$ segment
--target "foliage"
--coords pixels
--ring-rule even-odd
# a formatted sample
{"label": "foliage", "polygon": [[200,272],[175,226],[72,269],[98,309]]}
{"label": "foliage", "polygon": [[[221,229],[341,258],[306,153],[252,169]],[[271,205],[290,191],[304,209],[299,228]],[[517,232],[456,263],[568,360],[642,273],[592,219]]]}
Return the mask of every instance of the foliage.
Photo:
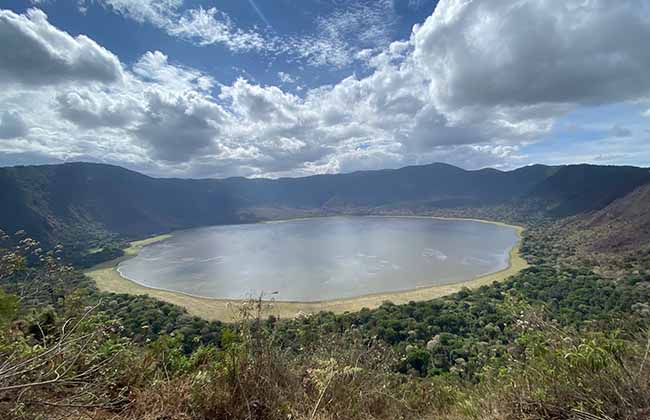
{"label": "foliage", "polygon": [[526,270],[504,282],[482,287],[476,290],[465,290],[447,297],[424,302],[414,302],[404,305],[384,304],[378,309],[340,315],[322,313],[279,324],[279,336],[285,346],[298,349],[320,341],[323,336],[356,328],[369,337],[375,336],[393,346],[405,355],[406,359],[399,369],[404,372],[413,369],[421,374],[436,374],[451,372],[471,380],[487,361],[506,355],[509,344],[517,337],[511,306],[513,301],[521,301],[541,307],[560,325],[583,330],[605,330],[623,328],[628,331],[636,331],[647,322],[650,315],[646,302],[650,301],[650,290],[645,283],[627,284],[615,284],[585,269],[567,269],[559,270],[546,266],[538,266]]}
{"label": "foliage", "polygon": [[521,333],[500,365],[487,365],[482,373],[482,381],[476,390],[484,395],[474,400],[476,411],[483,413],[491,412],[494,418],[513,419],[569,418],[600,419],[633,419],[646,418],[650,411],[650,382],[647,362],[650,337],[646,334],[624,340],[619,331],[579,332],[571,328],[563,328],[530,306],[516,320]]}
{"label": "foliage", "polygon": [[0,290],[0,327],[5,327],[7,323],[13,320],[17,314],[19,305],[18,304],[18,297],[14,295],[7,294],[2,290]]}
{"label": "foliage", "polygon": [[0,237],[0,418],[25,419],[49,418],[144,419],[385,419],[636,419],[650,416],[650,377],[648,373],[650,298],[649,258],[644,250],[622,256],[620,281],[615,282],[588,259],[575,258],[575,244],[562,240],[562,227],[554,221],[531,221],[521,249],[532,266],[505,281],[437,299],[398,305],[387,302],[375,309],[337,315],[332,313],[309,314],[293,320],[261,319],[264,300],[243,303],[239,322],[228,326],[189,316],[183,308],[146,297],[100,293],[79,271],[63,264],[66,247],[56,246],[49,252],[23,232]]}

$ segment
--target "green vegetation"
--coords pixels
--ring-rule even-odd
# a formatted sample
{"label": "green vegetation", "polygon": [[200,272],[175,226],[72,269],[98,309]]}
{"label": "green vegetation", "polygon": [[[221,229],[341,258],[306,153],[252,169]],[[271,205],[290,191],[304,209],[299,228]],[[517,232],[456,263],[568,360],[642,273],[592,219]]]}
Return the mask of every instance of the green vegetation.
{"label": "green vegetation", "polygon": [[582,165],[556,166],[533,165],[507,172],[490,169],[471,171],[440,163],[389,170],[271,180],[235,178],[209,180],[155,179],[115,166],[84,163],[0,168],[0,220],[2,228],[10,232],[24,230],[48,247],[63,243],[65,262],[84,267],[115,258],[128,241],[190,227],[297,217],[354,214],[358,215],[379,214],[465,216],[525,224],[543,218],[574,215],[586,211],[598,210],[650,181],[650,173],[645,168]]}
{"label": "green vegetation", "polygon": [[[614,284],[585,270],[568,270],[558,271],[548,268],[531,268],[505,282],[483,287],[475,291],[467,290],[448,297],[425,302],[415,302],[405,305],[384,304],[378,309],[336,316],[330,313],[321,313],[304,319],[283,323],[278,327],[288,346],[306,347],[312,340],[317,343],[323,335],[359,328],[366,336],[376,336],[414,360],[415,364],[406,361],[401,370],[416,369],[420,375],[434,375],[451,371],[462,372],[463,377],[471,379],[482,369],[487,357],[499,357],[505,355],[517,334],[515,302],[523,302],[545,312],[558,326],[581,330],[607,331],[617,329],[638,332],[648,319],[645,302],[649,301],[650,291],[641,287]],[[424,350],[428,351],[428,357],[417,357]]]}
{"label": "green vegetation", "polygon": [[[0,219],[12,229],[34,228],[43,243],[30,238],[23,230],[10,235],[0,231],[0,419],[11,419],[244,419],[259,420],[292,419],[328,420],[405,419],[640,419],[650,417],[650,262],[646,169],[579,166],[553,168],[538,166],[519,171],[513,176],[496,171],[480,172],[482,189],[499,188],[503,193],[494,202],[477,193],[461,206],[437,187],[407,187],[408,178],[431,184],[431,173],[455,178],[454,189],[475,181],[477,174],[442,165],[298,180],[258,180],[200,181],[156,180],[111,167],[65,165],[61,167],[19,168],[0,174],[0,193],[6,204]],[[458,217],[475,217],[527,225],[521,249],[530,267],[504,281],[431,300],[398,305],[386,302],[377,308],[339,314],[325,312],[286,319],[264,316],[266,302],[253,301],[240,304],[237,323],[225,324],[190,316],[184,308],[147,297],[101,292],[78,268],[124,251],[124,240],[195,223],[204,224],[286,214],[270,193],[302,213],[353,212],[361,214],[411,213]],[[179,208],[157,199],[171,192],[198,200],[177,200]],[[206,211],[222,198],[226,204],[216,216]],[[367,186],[374,183],[403,197],[389,196]],[[236,202],[220,188],[226,185],[240,192]],[[357,183],[369,193],[353,202]],[[127,203],[122,208],[112,199],[123,194]],[[592,183],[599,188],[582,188],[579,182]],[[335,197],[318,192],[337,190]],[[61,239],[73,249],[55,244]],[[422,200],[408,201],[420,193]]]}
{"label": "green vegetation", "polygon": [[99,292],[83,274],[60,264],[61,247],[45,253],[38,243],[21,234],[14,238],[4,234],[1,283],[6,293],[0,295],[0,321],[4,325],[0,339],[0,411],[12,418],[64,418],[72,415],[103,419],[206,419],[211,418],[296,419],[442,419],[641,418],[650,412],[647,329],[650,318],[650,267],[634,253],[619,257],[634,261],[635,270],[618,283],[594,272],[588,265],[577,267],[565,261],[565,242],[547,243],[548,224],[531,225],[521,247],[532,266],[505,281],[429,301],[397,305],[387,302],[376,309],[343,314],[321,313],[288,320],[261,317],[265,303],[257,301],[241,304],[239,323],[226,325],[189,316],[182,308],[143,296],[118,295]]}

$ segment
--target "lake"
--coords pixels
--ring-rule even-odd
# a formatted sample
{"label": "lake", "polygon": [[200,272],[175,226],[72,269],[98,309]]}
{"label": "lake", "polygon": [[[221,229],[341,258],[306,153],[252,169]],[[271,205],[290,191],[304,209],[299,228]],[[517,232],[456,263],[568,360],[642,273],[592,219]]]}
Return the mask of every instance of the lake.
{"label": "lake", "polygon": [[408,290],[422,287],[460,282],[507,268],[510,250],[518,241],[517,231],[511,227],[466,220],[445,220],[426,218],[388,217],[331,217],[267,223],[206,227],[179,232],[169,239],[143,247],[137,256],[121,263],[118,268],[121,275],[144,286],[213,298],[240,299],[256,296],[263,292],[269,297],[285,301],[315,301],[347,298],[376,293]]}

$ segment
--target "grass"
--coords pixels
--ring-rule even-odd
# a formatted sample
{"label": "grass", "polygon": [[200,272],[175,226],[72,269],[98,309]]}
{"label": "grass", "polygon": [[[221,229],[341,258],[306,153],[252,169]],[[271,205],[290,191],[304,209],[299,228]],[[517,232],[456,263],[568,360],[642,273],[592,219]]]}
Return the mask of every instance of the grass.
{"label": "grass", "polygon": [[[528,267],[527,263],[519,253],[520,242],[511,249],[508,267],[500,271],[482,276],[463,282],[447,285],[437,285],[405,291],[372,294],[351,298],[312,302],[299,302],[277,301],[268,306],[266,315],[273,315],[280,318],[292,318],[302,313],[314,313],[322,311],[330,311],[336,313],[353,312],[366,308],[373,309],[388,301],[398,304],[414,301],[424,301],[455,293],[464,288],[471,289],[501,281]],[[234,321],[238,315],[238,308],[242,300],[215,299],[199,297],[181,293],[146,287],[124,278],[118,272],[116,268],[120,262],[137,255],[141,248],[147,245],[170,238],[172,234],[166,234],[131,243],[123,257],[103,263],[86,271],[86,274],[94,280],[100,291],[148,296],[184,307],[191,314],[205,319],[229,322]],[[491,223],[514,228],[520,237],[524,227],[476,219],[436,218],[451,220],[470,220],[485,223]]]}

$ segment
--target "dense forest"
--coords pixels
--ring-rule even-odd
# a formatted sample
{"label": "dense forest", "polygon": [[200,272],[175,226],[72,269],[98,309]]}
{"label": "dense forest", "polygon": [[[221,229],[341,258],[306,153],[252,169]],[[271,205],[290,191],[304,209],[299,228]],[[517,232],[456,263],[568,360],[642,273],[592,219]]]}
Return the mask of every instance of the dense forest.
{"label": "dense forest", "polygon": [[[650,309],[650,244],[647,227],[650,215],[646,169],[578,166],[555,168],[534,167],[529,178],[521,176],[517,192],[495,181],[495,187],[512,194],[504,200],[470,205],[431,207],[432,197],[400,207],[363,207],[370,212],[403,210],[516,222],[526,225],[521,251],[531,267],[502,282],[432,300],[398,305],[387,302],[376,309],[342,314],[306,314],[295,319],[264,318],[259,315],[270,302],[259,300],[241,303],[239,321],[230,325],[189,316],[183,308],[147,297],[101,293],[79,269],[88,259],[70,265],[66,244],[51,245],[58,231],[48,230],[49,239],[39,242],[25,230],[5,229],[0,235],[0,419],[94,418],[99,419],[538,419],[637,419],[650,417],[649,335]],[[71,196],[63,201],[20,198],[15,206],[28,206],[36,228],[40,220],[66,225],[79,216],[103,233],[103,243],[94,243],[96,259],[108,258],[136,234],[116,219],[111,226],[97,211],[106,202]],[[32,184],[33,194],[50,195],[54,174]],[[141,214],[165,225],[175,213],[148,213],[143,206]],[[510,173],[486,171],[479,176],[505,179]],[[156,184],[152,178],[143,177],[142,182]],[[418,179],[419,186],[436,183]]]}

